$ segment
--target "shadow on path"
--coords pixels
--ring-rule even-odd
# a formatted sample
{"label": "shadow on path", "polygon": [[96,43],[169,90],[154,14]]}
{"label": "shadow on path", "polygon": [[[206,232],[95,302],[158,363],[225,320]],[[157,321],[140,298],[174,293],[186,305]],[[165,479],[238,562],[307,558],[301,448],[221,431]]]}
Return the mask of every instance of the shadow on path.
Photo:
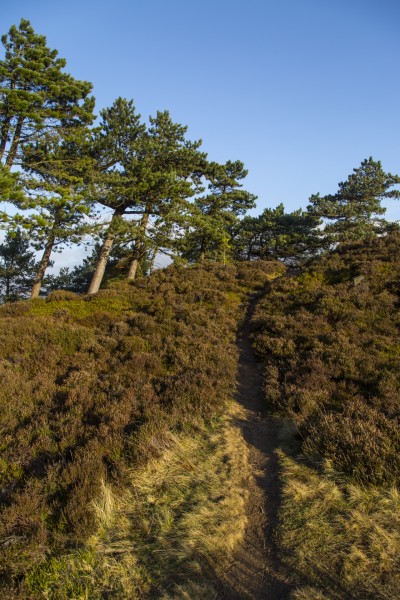
{"label": "shadow on path", "polygon": [[250,338],[251,328],[250,322],[253,314],[257,298],[253,297],[249,304],[245,320],[238,337],[239,359],[236,400],[243,409],[235,424],[240,428],[249,448],[249,457],[252,474],[249,483],[249,498],[247,508],[248,521],[244,539],[237,549],[231,563],[225,573],[220,597],[226,600],[285,600],[289,598],[291,587],[279,562],[274,536],[280,502],[280,488],[279,465],[275,451],[278,446],[276,421],[267,415],[262,385],[263,381],[262,368],[257,362],[253,352]]}

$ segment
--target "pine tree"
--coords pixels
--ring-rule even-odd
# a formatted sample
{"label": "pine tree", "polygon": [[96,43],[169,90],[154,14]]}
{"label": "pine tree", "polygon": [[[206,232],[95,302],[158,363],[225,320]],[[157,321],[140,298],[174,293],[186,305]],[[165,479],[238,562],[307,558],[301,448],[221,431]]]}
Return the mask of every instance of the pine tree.
{"label": "pine tree", "polygon": [[102,237],[102,244],[88,292],[90,294],[96,293],[99,289],[103,279],[108,259],[116,238],[127,233],[129,227],[123,219],[125,213],[137,205],[137,183],[135,179],[127,174],[126,165],[130,158],[137,155],[141,137],[145,134],[146,126],[140,122],[141,115],[137,114],[133,101],[118,97],[112,106],[101,111],[101,122],[95,134],[94,145],[94,156],[96,163],[97,175],[95,185],[95,199],[100,205],[113,209],[112,217]]}
{"label": "pine tree", "polygon": [[128,276],[128,280],[134,280],[139,263],[151,248],[156,249],[167,245],[166,231],[170,233],[170,245],[173,245],[173,228],[182,222],[183,215],[188,213],[189,207],[188,201],[201,188],[200,179],[206,165],[206,155],[198,150],[202,141],[191,142],[185,138],[187,127],[172,121],[168,111],[163,111],[150,118],[150,126],[143,140],[143,151],[138,160],[128,165],[128,172],[134,176],[141,188],[139,203],[136,210],[140,215]]}
{"label": "pine tree", "polygon": [[180,243],[183,258],[193,261],[201,261],[208,257],[225,262],[230,254],[232,230],[237,223],[239,216],[244,215],[247,210],[255,206],[256,196],[242,189],[241,181],[247,176],[247,171],[241,161],[228,161],[223,165],[213,162],[208,164],[205,175],[209,182],[208,187],[209,194],[196,198],[191,219],[187,225],[185,234]]}
{"label": "pine tree", "polygon": [[[106,232],[96,271],[89,289],[89,293],[96,293],[100,286],[110,252],[115,240],[120,238],[134,242],[127,279],[134,280],[140,262],[155,248],[157,233],[168,221],[168,227],[187,207],[188,200],[199,187],[201,165],[205,163],[205,155],[198,151],[201,142],[189,142],[185,137],[187,128],[173,122],[168,112],[158,112],[155,118],[151,117],[149,127],[140,122],[140,116],[135,113],[133,102],[119,98],[110,109],[103,111],[101,128],[97,138],[98,163],[100,171],[97,188],[97,200],[105,206],[113,209],[112,219]],[[124,219],[124,215],[130,215],[130,220]]]}
{"label": "pine tree", "polygon": [[259,217],[245,217],[234,230],[234,241],[235,255],[240,259],[250,260],[255,259],[275,259],[294,264],[299,264],[321,251],[321,241],[319,235],[320,218],[301,209],[287,214],[282,203],[273,209],[267,207]]}
{"label": "pine tree", "polygon": [[21,208],[34,210],[27,214],[14,217],[15,221],[22,222],[29,231],[36,249],[43,252],[31,294],[32,298],[38,297],[46,270],[49,265],[52,252],[74,243],[78,243],[89,230],[88,215],[92,212],[93,202],[89,197],[89,189],[93,176],[94,161],[90,156],[90,132],[83,126],[77,124],[67,132],[63,131],[64,139],[53,131],[35,143],[28,144],[24,150],[23,166],[27,175],[23,177],[27,190],[26,200],[16,204]]}
{"label": "pine tree", "polygon": [[78,122],[90,124],[93,118],[94,99],[89,96],[92,86],[89,82],[76,80],[62,70],[66,65],[65,59],[57,58],[58,51],[47,48],[45,36],[36,34],[29,21],[22,19],[18,28],[14,24],[6,35],[2,35],[2,42],[5,49],[5,59],[0,61],[0,161],[8,168],[20,162],[24,145],[45,135],[50,129],[60,131],[60,128],[69,128]]}
{"label": "pine tree", "polygon": [[[36,245],[43,249],[43,255],[32,292],[32,297],[37,297],[53,248],[61,241],[71,241],[76,231],[76,227],[87,207],[77,193],[77,188],[82,186],[77,172],[82,170],[82,157],[76,150],[76,140],[93,120],[94,98],[89,96],[92,87],[89,82],[76,80],[64,71],[66,60],[57,57],[58,51],[47,48],[45,36],[36,34],[28,21],[22,19],[18,28],[14,25],[2,39],[6,57],[0,61],[0,157],[1,167],[0,188],[1,198],[14,203],[21,209],[34,211],[11,219],[3,214],[3,221],[13,221],[15,226],[21,224],[30,230]],[[16,165],[23,168],[23,174],[10,172],[11,167]]]}
{"label": "pine tree", "polygon": [[33,251],[29,247],[29,240],[22,233],[20,229],[13,231],[7,232],[4,243],[0,244],[0,300],[3,302],[8,302],[27,297],[29,290],[32,285],[37,265]]}
{"label": "pine tree", "polygon": [[400,197],[400,190],[393,188],[400,183],[400,177],[383,171],[380,161],[374,161],[371,157],[362,162],[344,182],[339,183],[339,188],[336,194],[321,197],[319,194],[311,196],[309,210],[313,214],[325,220],[326,225],[321,235],[332,244],[343,241],[363,239],[381,233],[387,225],[386,221],[380,217],[387,211],[380,205],[383,199]]}

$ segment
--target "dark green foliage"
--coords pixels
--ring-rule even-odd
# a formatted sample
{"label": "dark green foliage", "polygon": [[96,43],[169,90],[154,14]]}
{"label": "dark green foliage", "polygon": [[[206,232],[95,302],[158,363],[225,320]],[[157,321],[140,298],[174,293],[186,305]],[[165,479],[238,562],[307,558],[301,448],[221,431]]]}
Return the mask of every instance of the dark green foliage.
{"label": "dark green foliage", "polygon": [[[24,595],[24,577],[51,554],[56,555],[80,544],[94,531],[95,523],[91,502],[99,493],[101,480],[105,479],[117,489],[126,483],[128,469],[162,452],[165,432],[172,429],[196,427],[196,421],[211,418],[221,411],[235,384],[236,358],[234,342],[242,294],[250,287],[239,283],[235,266],[214,265],[203,267],[172,267],[137,281],[136,286],[120,283],[89,297],[80,297],[70,292],[53,292],[48,299],[16,303],[13,312],[6,305],[0,309],[0,364],[2,387],[0,406],[0,426],[2,437],[0,469],[1,539],[8,543],[1,546],[0,568],[4,597],[10,597],[15,590]],[[258,275],[263,281],[272,276],[272,269],[265,265]],[[240,281],[246,280],[241,266]],[[253,271],[252,286],[258,284]]]}
{"label": "dark green foliage", "polygon": [[332,461],[337,469],[354,477],[357,481],[378,484],[400,484],[400,471],[395,457],[400,451],[399,423],[400,409],[400,345],[399,326],[400,236],[397,231],[388,236],[342,246],[332,254],[318,260],[299,276],[282,278],[272,284],[269,292],[260,304],[254,319],[256,349],[266,364],[265,392],[268,403],[294,418],[301,434],[303,451],[310,455],[319,455]]}
{"label": "dark green foliage", "polygon": [[0,244],[0,302],[10,302],[27,296],[32,285],[37,267],[34,253],[30,248],[29,241],[23,234],[18,228],[15,232],[7,232],[4,243]]}
{"label": "dark green foliage", "polygon": [[[0,202],[21,202],[24,198],[24,193],[22,187],[22,185],[19,180],[18,173],[12,172],[0,162]],[[9,221],[10,217],[4,212],[0,212],[0,223]]]}
{"label": "dark green foliage", "polygon": [[387,210],[381,206],[381,201],[388,198],[399,199],[400,191],[393,186],[400,184],[400,177],[383,171],[380,161],[374,161],[371,157],[362,162],[360,166],[354,170],[345,182],[341,182],[337,193],[333,195],[320,196],[319,194],[311,196],[309,210],[313,214],[326,220],[326,226],[321,235],[331,244],[338,242],[354,240],[361,240],[380,233],[385,230],[387,224],[381,217]]}
{"label": "dark green foliage", "polygon": [[[172,121],[168,111],[158,112],[156,116],[149,118],[149,126],[140,122],[140,115],[136,114],[133,102],[118,98],[111,107],[101,112],[102,121],[94,141],[94,150],[100,174],[96,183],[96,199],[103,205],[113,209],[114,213],[109,227],[103,238],[103,244],[94,278],[90,287],[90,293],[96,292],[100,285],[109,253],[115,240],[133,244],[128,278],[134,280],[139,261],[145,257],[149,250],[171,246],[174,229],[182,218],[182,213],[188,210],[187,199],[194,195],[199,183],[198,171],[206,156],[199,152],[200,142],[192,142],[186,139],[186,127]],[[124,215],[134,215],[124,220]]]}
{"label": "dark green foliage", "polygon": [[238,221],[238,217],[243,215],[251,208],[255,206],[256,196],[242,189],[242,180],[247,176],[248,172],[241,161],[228,161],[223,165],[213,162],[205,166],[204,174],[208,181],[208,194],[195,199],[191,218],[187,220],[185,235],[177,242],[177,247],[183,258],[193,262],[209,259],[226,262],[231,256],[231,231]]}
{"label": "dark green foliage", "polygon": [[5,49],[5,59],[0,61],[0,155],[8,168],[20,160],[24,145],[48,134],[49,130],[58,130],[75,126],[77,121],[91,123],[94,100],[89,96],[92,87],[90,83],[76,80],[63,71],[66,64],[65,59],[57,58],[57,51],[47,48],[45,36],[36,34],[28,21],[22,18],[19,27],[12,26],[7,34],[2,36],[2,42]]}
{"label": "dark green foliage", "polygon": [[257,217],[246,216],[234,229],[234,254],[238,259],[247,260],[259,259],[268,260],[281,260],[290,264],[300,264],[314,256],[324,248],[318,230],[320,218],[307,211],[299,210],[286,214],[282,203],[274,209],[265,209],[262,214]]}

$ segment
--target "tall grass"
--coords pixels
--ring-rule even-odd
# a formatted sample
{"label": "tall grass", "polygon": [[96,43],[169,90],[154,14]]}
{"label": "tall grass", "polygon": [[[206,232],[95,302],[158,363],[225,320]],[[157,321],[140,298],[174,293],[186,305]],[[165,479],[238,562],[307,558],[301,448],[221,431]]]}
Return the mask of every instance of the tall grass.
{"label": "tall grass", "polygon": [[164,598],[216,598],[213,581],[217,576],[215,569],[222,569],[225,561],[238,540],[242,537],[246,523],[245,508],[246,492],[243,480],[248,476],[247,451],[243,438],[227,416],[206,426],[198,426],[196,432],[167,435],[161,458],[151,460],[145,467],[129,472],[129,484],[118,494],[107,484],[102,482],[100,495],[93,501],[97,523],[97,532],[87,541],[85,549],[48,560],[29,575],[26,589],[37,598],[59,598],[84,597],[92,599],[110,597],[132,600],[146,596]]}
{"label": "tall grass", "polygon": [[310,583],[300,587],[294,595],[295,600],[311,599],[338,600],[356,599],[361,600],[395,600],[400,598],[400,492],[395,488],[363,487],[340,478],[328,462],[321,473],[281,453],[284,484],[279,541],[287,562],[300,581]]}

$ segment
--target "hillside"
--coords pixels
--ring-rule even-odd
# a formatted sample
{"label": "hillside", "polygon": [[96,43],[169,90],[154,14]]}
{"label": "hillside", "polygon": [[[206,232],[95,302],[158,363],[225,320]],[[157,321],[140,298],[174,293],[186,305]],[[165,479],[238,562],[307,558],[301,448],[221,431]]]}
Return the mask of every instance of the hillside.
{"label": "hillside", "polygon": [[[1,594],[7,598],[235,599],[351,600],[400,599],[399,471],[399,350],[400,234],[396,233],[362,243],[341,244],[335,252],[321,256],[301,271],[288,271],[276,260],[223,265],[211,262],[187,267],[173,266],[130,284],[116,281],[92,297],[54,291],[48,298],[7,304],[0,307],[1,367]],[[251,339],[259,362],[251,354]]]}
{"label": "hillside", "polygon": [[243,477],[245,473],[243,442],[226,424],[229,401],[234,391],[237,355],[235,337],[245,296],[282,270],[280,263],[260,263],[237,268],[220,265],[184,268],[172,267],[131,284],[118,283],[97,295],[80,297],[70,292],[53,292],[47,300],[27,301],[1,306],[1,365],[2,375],[1,420],[2,442],[1,477],[1,569],[3,597],[36,598],[114,597],[119,598],[154,597],[164,593],[173,582],[188,585],[193,576],[201,587],[201,570],[221,561],[243,529]]}
{"label": "hillside", "polygon": [[276,280],[260,303],[253,320],[255,349],[265,366],[265,396],[268,405],[286,419],[287,425],[281,430],[282,446],[280,453],[283,485],[279,540],[283,554],[301,587],[295,595],[297,599],[400,598],[400,573],[398,558],[400,550],[399,504],[400,400],[399,396],[400,348],[399,327],[400,237],[395,233],[389,236],[341,246],[335,252],[315,262],[301,274]]}

